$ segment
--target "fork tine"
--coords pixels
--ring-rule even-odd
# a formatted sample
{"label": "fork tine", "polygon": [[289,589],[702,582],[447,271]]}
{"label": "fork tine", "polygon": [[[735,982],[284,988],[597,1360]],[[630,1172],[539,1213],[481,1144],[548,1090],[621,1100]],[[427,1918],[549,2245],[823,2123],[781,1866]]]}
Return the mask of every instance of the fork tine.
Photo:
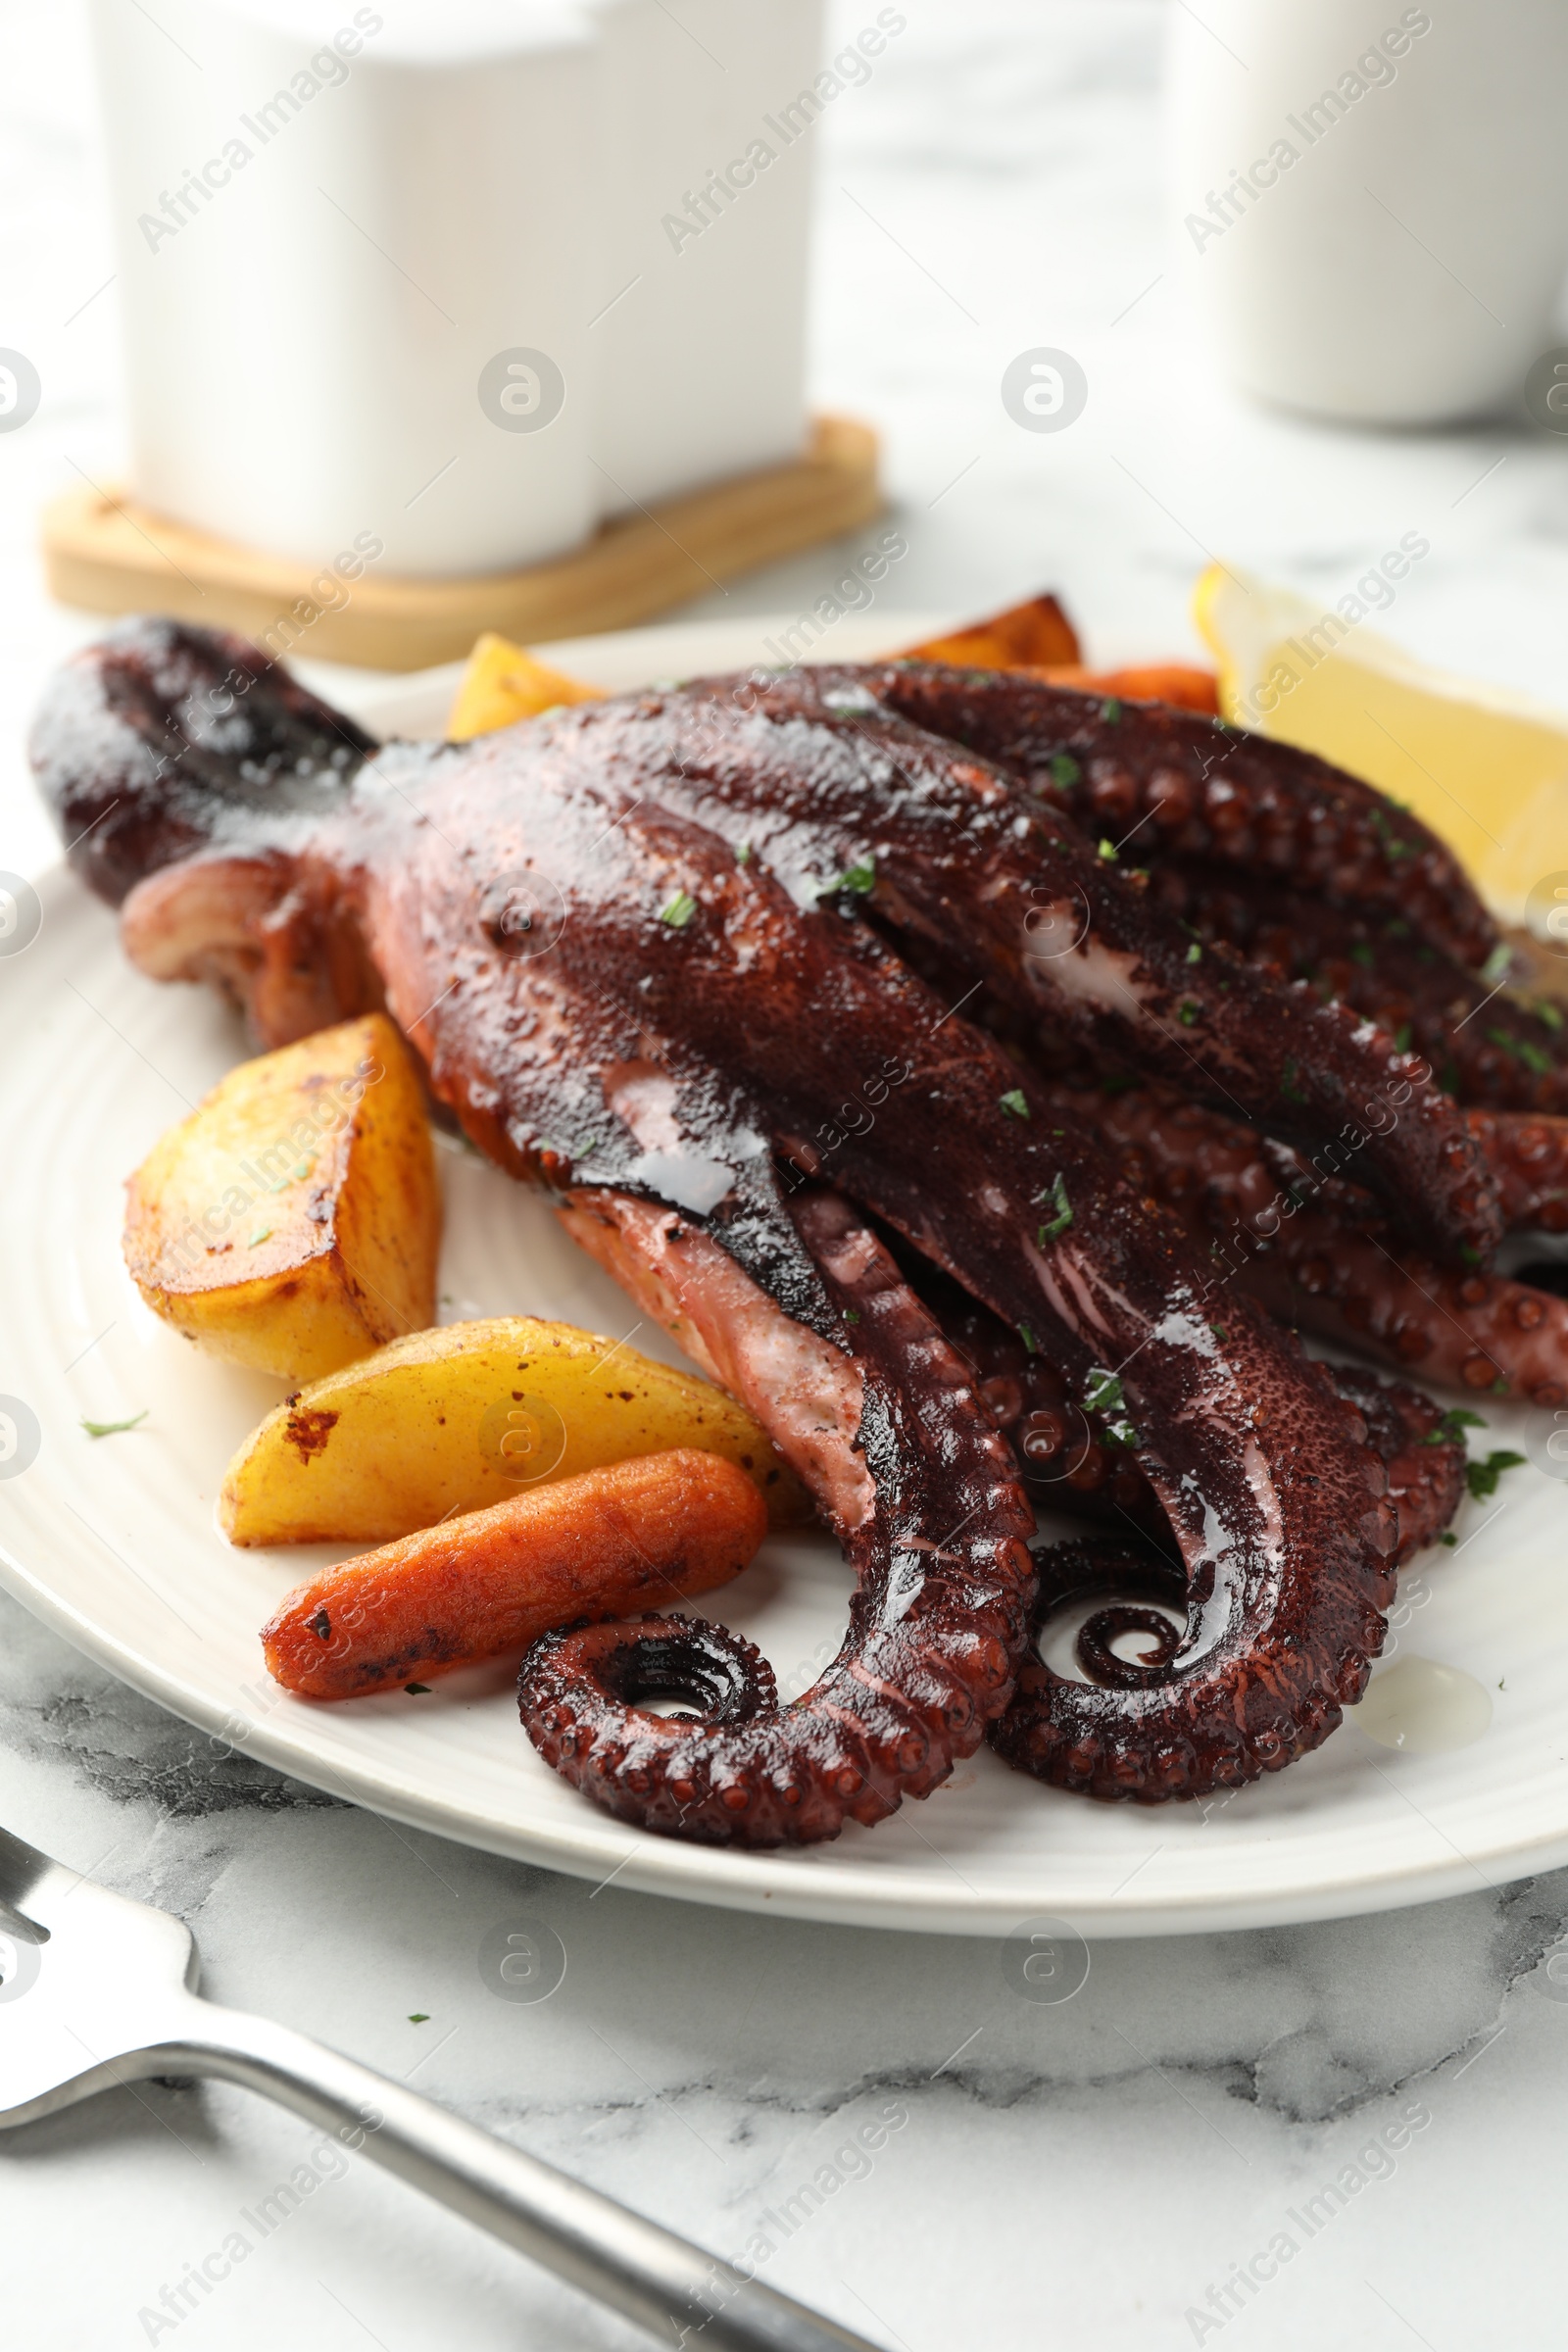
{"label": "fork tine", "polygon": [[48,1933],[51,1913],[81,1882],[80,1875],[53,1860],[11,1833],[0,1828],[0,1902]]}

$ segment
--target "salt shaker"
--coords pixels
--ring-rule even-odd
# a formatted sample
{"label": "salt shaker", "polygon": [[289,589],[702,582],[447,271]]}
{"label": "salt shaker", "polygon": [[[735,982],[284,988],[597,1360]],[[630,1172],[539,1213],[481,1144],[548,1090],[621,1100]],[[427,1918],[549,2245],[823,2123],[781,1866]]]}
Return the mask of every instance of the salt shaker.
{"label": "salt shaker", "polygon": [[385,573],[480,573],[549,557],[582,542],[598,519],[601,478],[592,465],[591,291],[601,284],[602,209],[594,166],[602,53],[594,19],[567,0],[162,0],[152,13],[127,0],[91,0],[119,250],[134,494],[146,507],[247,547],[312,563],[368,550]]}
{"label": "salt shaker", "polygon": [[1550,338],[1550,314],[1568,260],[1568,9],[1558,0],[1205,0],[1201,10],[1170,10],[1169,170],[1171,227],[1187,289],[1228,373],[1252,394],[1327,417],[1384,424],[1430,424],[1517,404],[1529,367]]}

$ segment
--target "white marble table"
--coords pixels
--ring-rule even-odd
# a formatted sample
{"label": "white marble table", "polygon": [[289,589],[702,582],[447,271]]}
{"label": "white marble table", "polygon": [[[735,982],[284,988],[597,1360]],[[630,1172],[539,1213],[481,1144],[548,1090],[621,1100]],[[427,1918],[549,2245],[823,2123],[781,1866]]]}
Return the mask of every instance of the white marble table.
{"label": "white marble table", "polygon": [[[1513,2352],[1561,2340],[1555,2240],[1568,2018],[1540,1962],[1568,1925],[1568,1874],[1384,1918],[1263,1934],[1099,1947],[1085,1989],[1060,2008],[1015,1999],[993,1945],[788,1925],[585,1887],[399,1830],[231,1759],[107,1678],[0,1603],[0,1819],[106,1882],[178,1910],[199,1933],[211,1989],[317,2032],[725,2252],[769,2234],[765,2274],[890,2348],[1236,2345]],[[1065,589],[1099,656],[1183,650],[1189,583],[1208,549],[1329,596],[1411,527],[1434,551],[1389,623],[1420,652],[1568,699],[1568,452],[1505,429],[1405,438],[1337,433],[1242,409],[1212,382],[1173,302],[1158,214],[1157,0],[906,0],[910,26],[873,82],[831,115],[822,157],[818,394],[882,419],[908,556],[887,583],[890,603],[963,612],[1050,582]],[[311,2158],[310,2134],[237,2093],[146,2086],[0,2143],[7,2338],[35,2352],[162,2343],[331,2352],[619,2345],[627,2332],[365,2168],[320,2165],[294,2208],[271,2193]],[[118,464],[110,265],[98,202],[78,7],[0,6],[0,339],[34,356],[49,391],[34,424],[0,441],[0,865],[26,868],[51,851],[20,777],[19,731],[48,666],[87,626],[45,603],[30,547],[40,499]],[[1089,373],[1090,407],[1068,433],[1026,436],[1002,414],[996,386],[1008,359],[1032,344],[1068,347]],[[493,1998],[477,1966],[486,1933],[525,1915],[552,1922],[570,1955],[562,1989],[538,2008]],[[831,579],[824,555],[709,601],[723,612],[799,610]],[[836,2158],[864,2119],[897,2121],[875,2159]],[[847,33],[874,12],[838,0]]]}

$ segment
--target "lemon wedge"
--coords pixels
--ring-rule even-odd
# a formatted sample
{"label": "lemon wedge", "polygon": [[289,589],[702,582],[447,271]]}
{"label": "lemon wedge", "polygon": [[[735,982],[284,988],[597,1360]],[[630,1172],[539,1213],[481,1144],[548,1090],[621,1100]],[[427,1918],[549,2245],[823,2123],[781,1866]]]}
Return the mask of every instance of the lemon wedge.
{"label": "lemon wedge", "polygon": [[1194,616],[1220,668],[1220,708],[1227,718],[1322,756],[1410,808],[1455,851],[1498,918],[1519,925],[1541,916],[1531,898],[1568,869],[1568,715],[1522,694],[1429,667],[1341,610],[1323,610],[1292,592],[1214,564],[1202,573],[1195,593]]}

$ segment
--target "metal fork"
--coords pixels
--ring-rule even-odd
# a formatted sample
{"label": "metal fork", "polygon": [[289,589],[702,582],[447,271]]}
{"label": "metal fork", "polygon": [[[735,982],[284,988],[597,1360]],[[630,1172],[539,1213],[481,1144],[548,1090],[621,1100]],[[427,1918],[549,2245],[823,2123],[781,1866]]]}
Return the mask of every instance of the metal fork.
{"label": "metal fork", "polygon": [[196,1993],[199,1957],[191,1931],[168,1913],[109,1891],[0,1830],[0,2128],[23,2125],[116,2084],[161,2076],[211,2076],[241,2084],[284,2105],[671,2345],[722,2352],[875,2352],[866,2342],[599,2192],[285,2026],[210,2003]]}

